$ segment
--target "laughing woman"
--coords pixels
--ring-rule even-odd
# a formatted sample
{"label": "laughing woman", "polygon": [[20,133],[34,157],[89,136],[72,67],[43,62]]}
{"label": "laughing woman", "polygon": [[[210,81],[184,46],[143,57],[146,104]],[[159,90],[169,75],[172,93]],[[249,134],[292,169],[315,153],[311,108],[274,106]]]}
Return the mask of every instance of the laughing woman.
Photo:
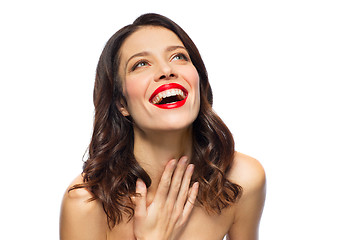
{"label": "laughing woman", "polygon": [[89,149],[89,157],[85,163],[82,174],[76,178],[64,195],[60,221],[60,239],[65,240],[134,240],[193,240],[221,240],[225,235],[232,240],[251,240],[258,239],[258,229],[265,198],[265,175],[262,167],[256,159],[234,151],[234,142],[230,131],[212,109],[212,93],[204,64],[196,47],[187,34],[176,24],[167,18],[156,14],[145,14],[136,19],[134,23],[121,29],[111,37],[104,48],[98,63],[94,91],[95,114],[93,134]]}

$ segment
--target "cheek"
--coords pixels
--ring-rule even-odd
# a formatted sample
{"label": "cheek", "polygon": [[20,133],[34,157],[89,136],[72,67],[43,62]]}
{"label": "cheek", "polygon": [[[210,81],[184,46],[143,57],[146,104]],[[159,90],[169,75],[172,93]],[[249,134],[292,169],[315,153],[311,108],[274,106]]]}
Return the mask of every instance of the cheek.
{"label": "cheek", "polygon": [[197,98],[200,98],[200,80],[199,75],[195,67],[194,67],[190,69],[189,69],[186,74],[186,79],[194,92],[197,96]]}
{"label": "cheek", "polygon": [[142,80],[140,80],[144,78],[138,77],[128,77],[125,82],[124,87],[125,98],[127,99],[127,102],[130,108],[134,103],[136,103],[138,101],[143,100],[145,96],[147,86],[146,81]]}

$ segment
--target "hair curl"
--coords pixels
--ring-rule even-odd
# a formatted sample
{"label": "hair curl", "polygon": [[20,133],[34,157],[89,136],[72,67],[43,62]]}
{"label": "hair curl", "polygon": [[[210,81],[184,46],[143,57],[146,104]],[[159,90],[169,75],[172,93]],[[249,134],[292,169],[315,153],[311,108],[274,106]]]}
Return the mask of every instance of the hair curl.
{"label": "hair curl", "polygon": [[120,223],[127,216],[129,221],[134,216],[134,204],[131,200],[131,196],[135,196],[136,180],[140,177],[148,187],[152,184],[149,176],[136,160],[133,153],[134,145],[134,139],[132,121],[129,117],[124,117],[118,110],[121,105],[126,105],[126,100],[121,91],[122,87],[118,72],[119,67],[119,50],[126,38],[143,26],[158,26],[166,28],[175,33],[180,39],[189,53],[191,60],[198,72],[200,79],[200,109],[197,117],[193,124],[193,148],[191,161],[195,166],[192,182],[198,181],[200,185],[197,202],[209,212],[218,213],[236,201],[242,195],[242,187],[226,179],[226,174],[230,169],[234,155],[234,141],[231,133],[224,123],[212,109],[213,97],[205,66],[197,48],[190,38],[181,27],[166,17],[156,14],[144,14],[138,18],[131,24],[122,28],[111,37],[105,46],[99,60],[97,67],[93,98],[95,109],[95,114],[92,138],[89,147],[89,158],[84,162],[83,171],[83,183],[74,185],[69,191],[79,188],[86,188],[94,195],[88,201],[99,200],[102,204],[110,227]]}

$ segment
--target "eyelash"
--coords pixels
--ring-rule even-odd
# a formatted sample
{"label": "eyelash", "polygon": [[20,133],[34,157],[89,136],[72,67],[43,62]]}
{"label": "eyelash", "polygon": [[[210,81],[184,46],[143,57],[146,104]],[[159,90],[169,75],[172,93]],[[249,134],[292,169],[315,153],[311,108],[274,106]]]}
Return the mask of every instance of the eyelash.
{"label": "eyelash", "polygon": [[133,71],[137,69],[138,67],[142,67],[138,65],[143,64],[150,64],[148,62],[144,60],[139,60],[141,61],[136,62],[131,69],[131,71]]}
{"label": "eyelash", "polygon": [[184,54],[182,53],[178,53],[177,55],[176,53],[172,59],[176,58],[177,57],[181,57],[184,59],[182,60],[188,61],[188,57]]}
{"label": "eyelash", "polygon": [[[131,69],[131,71],[134,71],[138,68],[143,66],[140,66],[140,64],[150,65],[149,64],[146,60],[139,60],[139,61],[135,63]],[[171,59],[172,60],[174,60],[174,58],[178,57],[182,58],[177,60],[180,60],[189,61],[189,59],[185,54],[181,53],[178,53],[174,55]]]}

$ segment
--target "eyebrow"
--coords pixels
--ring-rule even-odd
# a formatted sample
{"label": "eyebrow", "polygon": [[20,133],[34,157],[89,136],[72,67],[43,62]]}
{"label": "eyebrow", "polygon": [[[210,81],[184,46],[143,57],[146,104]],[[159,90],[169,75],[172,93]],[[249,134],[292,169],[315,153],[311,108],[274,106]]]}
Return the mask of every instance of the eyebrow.
{"label": "eyebrow", "polygon": [[170,46],[166,48],[167,53],[168,52],[173,51],[179,48],[181,48],[185,50],[187,49],[183,46],[177,45],[179,46]]}
{"label": "eyebrow", "polygon": [[[127,68],[127,66],[131,59],[136,58],[134,57],[138,57],[149,56],[150,54],[150,52],[148,51],[142,51],[144,52],[140,52],[133,55],[128,59],[125,65],[125,68]],[[180,45],[176,45],[174,46],[168,46],[165,50],[166,52],[170,52],[175,50],[179,48],[183,49],[187,51],[185,47]]]}

